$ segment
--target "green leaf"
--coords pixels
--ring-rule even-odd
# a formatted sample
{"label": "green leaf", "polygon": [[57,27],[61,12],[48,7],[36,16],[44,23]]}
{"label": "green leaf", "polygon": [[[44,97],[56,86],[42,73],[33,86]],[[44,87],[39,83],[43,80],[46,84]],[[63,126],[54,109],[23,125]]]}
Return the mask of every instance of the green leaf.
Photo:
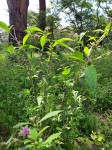
{"label": "green leaf", "polygon": [[105,138],[103,134],[99,133],[97,139],[99,142],[105,141]]}
{"label": "green leaf", "polygon": [[37,139],[37,129],[36,128],[32,128],[34,129],[30,130],[30,133],[28,137],[34,140],[35,142]]}
{"label": "green leaf", "polygon": [[67,38],[62,38],[58,40],[55,40],[55,41],[53,45],[54,48],[55,46],[60,45],[72,51],[74,51],[72,48],[67,45],[68,44],[62,43],[65,41],[71,41],[73,39]]}
{"label": "green leaf", "polygon": [[91,65],[92,66],[88,66],[85,70],[85,80],[88,85],[89,85],[90,89],[90,93],[94,94],[96,90],[97,84],[97,73],[95,67]]}
{"label": "green leaf", "polygon": [[36,49],[36,47],[32,45],[28,44],[26,45],[21,45],[21,47],[19,48],[23,49],[21,48],[25,48],[28,49],[26,48],[32,49]]}
{"label": "green leaf", "polygon": [[39,123],[46,120],[47,119],[57,115],[59,113],[63,111],[53,111],[49,113],[42,118],[39,122]]}
{"label": "green leaf", "polygon": [[34,150],[35,149],[35,145],[33,144],[29,144],[29,145],[24,146],[26,147],[22,147],[27,149],[18,149],[21,150]]}
{"label": "green leaf", "polygon": [[87,32],[82,32],[80,35],[79,41],[81,41],[83,37],[84,37]]}
{"label": "green leaf", "polygon": [[104,32],[104,34],[100,37],[98,41],[95,42],[98,44],[109,34],[109,33],[111,25],[111,23],[110,23],[105,27]]}
{"label": "green leaf", "polygon": [[47,41],[47,37],[48,36],[44,35],[40,38],[40,42],[42,49],[43,49]]}
{"label": "green leaf", "polygon": [[97,29],[92,32],[104,32],[104,31],[100,29]]}
{"label": "green leaf", "polygon": [[34,31],[35,31],[43,33],[43,32],[40,28],[36,27],[32,27],[28,28],[25,30],[26,32],[31,31],[29,32]]}
{"label": "green leaf", "polygon": [[23,39],[23,45],[25,45],[30,35],[29,34],[25,35],[25,37]]}
{"label": "green leaf", "polygon": [[71,58],[76,60],[83,61],[83,53],[79,52],[80,51],[76,51],[72,53],[68,56]]}
{"label": "green leaf", "polygon": [[68,47],[69,50],[73,52],[74,52],[74,49],[70,47]]}
{"label": "green leaf", "polygon": [[11,146],[13,138],[15,137],[16,133],[17,132],[13,133],[6,143],[8,150],[10,146]]}
{"label": "green leaf", "polygon": [[111,23],[107,24],[107,25],[104,30],[105,35],[107,36],[109,32],[111,27]]}
{"label": "green leaf", "polygon": [[9,32],[10,32],[10,29],[4,22],[0,21],[0,28],[1,28],[6,31]]}
{"label": "green leaf", "polygon": [[74,52],[74,49],[70,47],[66,44],[62,42],[57,40],[56,42],[55,40],[55,44],[54,42],[53,47],[58,46],[56,45],[60,45],[68,49],[73,52]]}
{"label": "green leaf", "polygon": [[90,50],[88,47],[84,47],[84,53],[88,56],[90,56],[91,51],[91,47]]}
{"label": "green leaf", "polygon": [[25,141],[24,139],[24,143],[25,145],[31,142],[31,140],[30,139],[26,139]]}
{"label": "green leaf", "polygon": [[37,99],[38,106],[40,106],[42,102],[43,98],[42,96],[38,96]]}
{"label": "green leaf", "polygon": [[17,125],[13,126],[13,128],[17,128],[21,127],[25,125],[32,124],[30,123],[23,122],[19,123]]}
{"label": "green leaf", "polygon": [[47,126],[45,127],[41,130],[40,131],[37,135],[38,138],[44,131],[50,127],[51,126]]}
{"label": "green leaf", "polygon": [[72,39],[70,38],[62,38],[57,41],[63,42],[66,41],[72,41]]}
{"label": "green leaf", "polygon": [[50,136],[49,136],[45,142],[45,144],[49,144],[54,140],[58,138],[60,136],[61,132],[53,134]]}
{"label": "green leaf", "polygon": [[97,138],[97,135],[95,134],[91,134],[91,138],[94,140],[98,139]]}
{"label": "green leaf", "polygon": [[27,46],[26,44],[27,48],[31,49],[35,49],[36,47],[32,45],[27,44]]}
{"label": "green leaf", "polygon": [[62,73],[62,75],[67,76],[69,73],[70,75],[70,70],[72,69],[69,68],[65,69]]}
{"label": "green leaf", "polygon": [[95,37],[91,37],[91,35],[88,41],[93,40],[96,42],[96,41]]}
{"label": "green leaf", "polygon": [[26,96],[30,95],[30,90],[28,89],[24,89],[22,93],[24,95],[22,96]]}
{"label": "green leaf", "polygon": [[52,46],[55,47],[56,45],[60,45],[68,49],[69,49],[69,46],[66,44],[60,41],[56,41],[56,43]]}
{"label": "green leaf", "polygon": [[57,46],[58,45],[64,46],[64,47],[68,48],[69,46],[62,42],[58,40],[56,40],[53,45],[53,47]]}
{"label": "green leaf", "polygon": [[8,52],[11,54],[15,53],[14,52],[14,46],[12,45],[11,44],[8,48]]}

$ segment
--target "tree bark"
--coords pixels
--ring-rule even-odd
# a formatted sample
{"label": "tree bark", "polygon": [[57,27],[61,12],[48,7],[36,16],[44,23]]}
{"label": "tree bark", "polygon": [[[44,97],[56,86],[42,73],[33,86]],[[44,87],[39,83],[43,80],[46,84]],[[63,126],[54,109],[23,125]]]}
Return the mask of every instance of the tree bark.
{"label": "tree bark", "polygon": [[9,37],[9,42],[12,42],[14,44],[20,42],[22,42],[22,40],[25,34],[24,30],[27,28],[27,12],[29,4],[29,0],[7,0],[7,2],[9,10],[9,25],[12,26],[13,26],[11,30],[11,33]]}
{"label": "tree bark", "polygon": [[45,30],[46,24],[46,0],[39,0],[39,28],[42,28],[40,29]]}

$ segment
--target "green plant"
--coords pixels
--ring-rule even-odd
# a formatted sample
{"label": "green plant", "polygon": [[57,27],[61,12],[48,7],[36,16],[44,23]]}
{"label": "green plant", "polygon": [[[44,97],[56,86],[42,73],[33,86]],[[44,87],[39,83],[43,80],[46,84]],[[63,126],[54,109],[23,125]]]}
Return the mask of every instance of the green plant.
{"label": "green plant", "polygon": [[[98,69],[97,64],[104,56],[111,55],[111,52],[103,54],[99,57],[98,49],[99,51],[99,45],[102,40],[109,34],[110,24],[108,24],[103,32],[102,36],[98,38],[92,36],[89,40],[94,40],[94,42],[84,46],[83,40],[87,32],[81,33],[75,40],[70,38],[62,38],[55,40],[49,38],[49,33],[40,29],[36,27],[31,27],[26,30],[27,33],[23,40],[23,42],[16,47],[12,45],[6,46],[6,48],[1,50],[0,55],[1,56],[0,61],[0,73],[1,71],[0,80],[1,80],[0,85],[1,95],[0,108],[5,112],[1,111],[0,118],[2,126],[8,126],[9,134],[13,132],[12,126],[20,122],[26,122],[24,123],[18,125],[17,129],[14,129],[15,133],[7,143],[10,148],[14,149],[23,147],[27,145],[32,147],[31,149],[37,148],[42,149],[66,149],[70,150],[77,149],[86,149],[88,139],[91,144],[90,135],[93,130],[97,136],[97,134],[101,127],[101,125],[94,114],[94,111],[100,103],[95,100],[98,86],[98,82],[100,81],[99,74],[96,73],[101,69]],[[45,114],[49,114],[49,112],[54,112],[54,110],[64,110],[57,117],[53,117],[51,125],[51,119],[41,119]],[[30,43],[30,37],[32,37],[39,42],[39,46],[35,46]],[[48,145],[45,141],[50,138],[52,139],[60,135],[60,131],[61,133],[59,140],[51,141]],[[30,116],[37,116],[29,119],[33,122],[27,122]],[[72,43],[76,47],[72,47]],[[22,130],[22,137],[20,133],[20,132]],[[47,43],[49,43],[47,47],[46,46]],[[83,49],[83,52],[79,51]],[[95,71],[97,67],[98,71]],[[4,73],[4,68],[6,69]],[[38,133],[40,135],[37,137]],[[46,117],[50,115],[46,115]]]}
{"label": "green plant", "polygon": [[38,116],[32,117],[28,120],[30,120],[29,124],[28,122],[26,123],[19,123],[13,127],[15,129],[14,132],[11,137],[6,143],[6,145],[7,149],[11,148],[11,147],[15,149],[15,148],[18,149],[22,148],[31,150],[42,149],[48,148],[52,146],[52,142],[54,142],[54,140],[55,140],[60,136],[61,132],[55,133],[51,135],[47,135],[48,133],[48,131],[45,134],[44,132],[50,127],[48,126],[43,127],[45,128],[40,129],[40,124],[49,118],[50,118],[59,114],[62,111],[54,111],[52,112],[51,112],[46,115],[40,120],[38,122]]}
{"label": "green plant", "polygon": [[98,81],[97,92],[95,97],[96,101],[96,107],[103,111],[105,111],[112,108],[112,99],[111,101],[112,93],[112,79],[111,75],[112,73],[110,68],[111,68],[112,63],[111,54],[110,56],[103,58],[99,61],[97,65],[98,75]]}

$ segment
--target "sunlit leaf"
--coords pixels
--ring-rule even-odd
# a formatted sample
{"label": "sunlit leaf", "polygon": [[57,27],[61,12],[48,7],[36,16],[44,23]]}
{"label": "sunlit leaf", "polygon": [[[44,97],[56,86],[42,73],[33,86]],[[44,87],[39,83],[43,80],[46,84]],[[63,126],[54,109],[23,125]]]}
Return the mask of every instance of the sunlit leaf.
{"label": "sunlit leaf", "polygon": [[97,135],[95,134],[91,134],[91,138],[94,140],[98,139],[97,138]]}
{"label": "sunlit leaf", "polygon": [[72,53],[68,56],[71,58],[75,60],[83,61],[83,54],[80,52],[78,51],[76,51]]}
{"label": "sunlit leaf", "polygon": [[96,43],[96,41],[95,37],[90,37],[88,41],[94,40]]}
{"label": "sunlit leaf", "polygon": [[25,45],[30,35],[29,34],[25,35],[25,37],[23,39],[23,45]]}
{"label": "sunlit leaf", "polygon": [[75,51],[73,49],[69,47],[66,43],[63,42],[68,41],[72,41],[72,39],[68,38],[62,38],[58,40],[55,40],[54,45],[53,43],[53,47],[58,46],[56,45],[60,45],[70,50]]}
{"label": "sunlit leaf", "polygon": [[30,27],[25,30],[26,32],[31,31],[35,31],[43,33],[43,32],[40,28],[36,27]]}
{"label": "sunlit leaf", "polygon": [[62,75],[67,76],[69,73],[70,75],[70,70],[72,69],[69,68],[65,69],[62,73]]}
{"label": "sunlit leaf", "polygon": [[53,44],[53,48],[54,47],[58,45],[60,45],[66,48],[67,49],[68,49],[73,52],[74,52],[74,49],[70,47],[66,44],[59,40],[55,41],[55,43]]}
{"label": "sunlit leaf", "polygon": [[60,45],[68,49],[69,47],[69,46],[61,41],[58,40],[54,42],[56,43],[53,44],[53,48],[54,47],[58,45]]}
{"label": "sunlit leaf", "polygon": [[111,27],[111,23],[107,24],[107,25],[104,30],[105,35],[107,36],[109,32]]}
{"label": "sunlit leaf", "polygon": [[73,52],[74,52],[74,49],[70,47],[68,47],[69,50]]}
{"label": "sunlit leaf", "polygon": [[8,32],[10,32],[10,29],[4,22],[0,21],[0,28]]}
{"label": "sunlit leaf", "polygon": [[44,35],[40,38],[40,42],[42,49],[43,49],[47,41],[47,37],[48,36]]}
{"label": "sunlit leaf", "polygon": [[37,129],[36,128],[32,128],[34,129],[30,130],[30,133],[28,137],[36,141],[37,139]]}
{"label": "sunlit leaf", "polygon": [[80,41],[81,41],[83,37],[84,37],[87,32],[82,32],[79,37],[80,37],[79,40]]}
{"label": "sunlit leaf", "polygon": [[13,127],[13,128],[17,128],[21,127],[25,125],[32,124],[28,122],[26,123],[27,122],[22,122],[20,123],[19,123],[14,126]]}
{"label": "sunlit leaf", "polygon": [[36,49],[36,47],[32,45],[28,44],[27,43],[26,48],[32,49]]}
{"label": "sunlit leaf", "polygon": [[70,38],[62,38],[57,41],[63,42],[66,41],[72,41],[72,39]]}
{"label": "sunlit leaf", "polygon": [[97,29],[92,32],[104,32],[104,31],[100,29]]}
{"label": "sunlit leaf", "polygon": [[61,112],[63,111],[53,111],[49,113],[42,118],[39,122],[39,123],[45,120],[54,116],[55,116]]}
{"label": "sunlit leaf", "polygon": [[38,96],[37,99],[38,106],[40,106],[42,102],[43,98],[42,96]]}
{"label": "sunlit leaf", "polygon": [[37,135],[38,138],[44,131],[50,127],[51,126],[47,126],[45,127],[41,130],[40,131]]}
{"label": "sunlit leaf", "polygon": [[89,49],[88,47],[84,47],[84,53],[88,56],[89,56],[91,52],[91,48]]}
{"label": "sunlit leaf", "polygon": [[28,89],[24,89],[22,93],[23,93],[24,96],[26,96],[30,95],[30,90]]}
{"label": "sunlit leaf", "polygon": [[61,132],[53,134],[50,136],[49,136],[45,142],[45,144],[49,144],[54,140],[58,138],[61,134]]}
{"label": "sunlit leaf", "polygon": [[88,85],[89,85],[90,89],[89,91],[93,94],[95,93],[97,85],[97,73],[95,67],[91,65],[92,66],[88,66],[85,70],[85,80]]}
{"label": "sunlit leaf", "polygon": [[99,142],[105,141],[105,138],[103,134],[99,133],[97,139]]}
{"label": "sunlit leaf", "polygon": [[14,46],[12,45],[10,45],[7,50],[8,50],[9,53],[12,54],[14,53]]}
{"label": "sunlit leaf", "polygon": [[109,34],[109,33],[111,25],[111,23],[110,23],[105,27],[104,32],[104,34],[100,37],[98,41],[95,42],[98,44]]}

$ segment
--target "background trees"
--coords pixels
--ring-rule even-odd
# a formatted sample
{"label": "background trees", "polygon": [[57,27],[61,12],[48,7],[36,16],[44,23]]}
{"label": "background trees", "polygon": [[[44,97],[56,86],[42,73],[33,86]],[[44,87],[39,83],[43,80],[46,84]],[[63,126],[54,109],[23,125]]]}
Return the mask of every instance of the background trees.
{"label": "background trees", "polygon": [[[100,150],[108,150],[112,149],[112,80],[112,46],[111,37],[112,29],[108,16],[111,17],[111,8],[106,6],[111,4],[104,0],[100,1],[94,1],[94,6],[90,1],[80,0],[82,1],[74,0],[63,0],[58,1],[54,0],[51,8],[46,10],[46,23],[40,16],[40,10],[38,13],[30,12],[28,18],[28,29],[26,29],[26,35],[23,40],[23,43],[19,43],[19,38],[17,39],[18,43],[14,46],[8,42],[3,41],[4,38],[1,33],[0,52],[0,137],[1,142],[7,139],[12,133],[11,139],[0,145],[0,149],[5,144],[7,150],[15,149],[50,150]],[[24,18],[22,6],[14,6],[13,10],[9,3],[10,13],[14,22],[10,23],[15,25],[11,31],[14,35],[17,31],[17,27],[20,27],[20,19],[18,24],[18,19],[19,15]],[[0,21],[0,26],[8,35],[11,29],[4,23]],[[64,21],[67,20],[68,27],[65,26],[63,21],[63,26],[60,26],[59,22],[63,15]],[[45,10],[45,0],[44,5],[40,5],[41,10]],[[44,21],[42,25],[39,21]],[[102,44],[101,46],[101,41],[106,41]],[[17,11],[18,16],[14,15]],[[25,134],[24,130],[28,131]],[[103,13],[106,11],[110,13]],[[46,24],[48,28],[45,28]],[[41,0],[40,3],[44,1]]]}
{"label": "background trees", "polygon": [[39,0],[39,27],[43,30],[45,30],[46,24],[46,0]]}
{"label": "background trees", "polygon": [[83,0],[79,1],[80,0],[71,0],[69,1],[65,0],[61,0],[57,2],[60,4],[61,4],[61,11],[62,11],[66,14],[66,18],[69,23],[70,21],[70,24],[76,31],[81,32],[86,30],[90,30],[94,28],[99,28],[103,27],[103,24],[105,27],[105,23],[106,24],[109,12],[111,9],[111,4],[112,2],[109,0],[97,0],[93,1],[87,0],[88,1]]}
{"label": "background trees", "polygon": [[27,11],[29,3],[29,0],[7,0],[7,2],[9,10],[9,25],[12,26],[13,26],[11,30],[11,33],[9,37],[9,41],[12,42],[17,43],[18,40],[18,42],[22,41],[23,38],[25,34],[24,30],[27,28]]}
{"label": "background trees", "polygon": [[[25,34],[24,31],[27,27],[27,13],[29,2],[29,0],[16,0],[18,1],[12,0],[7,0],[7,2],[9,10],[9,25],[12,26],[13,24],[13,28],[11,29],[11,33],[9,39],[10,42],[17,42],[22,41],[23,38]],[[46,1],[44,0],[39,0],[39,24],[38,24],[41,29],[44,30],[46,26]]]}

